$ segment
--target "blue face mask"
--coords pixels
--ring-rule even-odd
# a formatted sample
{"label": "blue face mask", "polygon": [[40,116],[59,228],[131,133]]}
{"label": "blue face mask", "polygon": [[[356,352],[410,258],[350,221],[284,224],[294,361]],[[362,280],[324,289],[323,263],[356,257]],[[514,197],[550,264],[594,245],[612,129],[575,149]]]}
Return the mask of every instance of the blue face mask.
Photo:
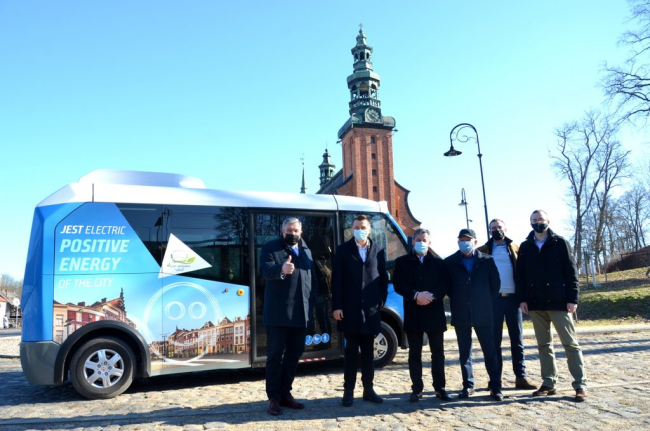
{"label": "blue face mask", "polygon": [[429,247],[428,246],[425,242],[416,242],[413,248],[414,249],[416,253],[421,255],[426,253]]}
{"label": "blue face mask", "polygon": [[459,244],[459,248],[461,252],[465,255],[469,254],[469,253],[473,252],[474,248],[474,244],[473,241],[461,241],[457,244]]}
{"label": "blue face mask", "polygon": [[368,236],[369,232],[367,231],[369,230],[355,229],[353,233],[356,240],[360,242],[364,242]]}

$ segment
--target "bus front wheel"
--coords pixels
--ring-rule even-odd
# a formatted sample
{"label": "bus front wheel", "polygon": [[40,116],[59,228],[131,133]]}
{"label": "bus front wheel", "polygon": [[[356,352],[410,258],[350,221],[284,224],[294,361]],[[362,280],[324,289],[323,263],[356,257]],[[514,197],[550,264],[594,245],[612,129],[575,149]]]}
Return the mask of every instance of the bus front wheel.
{"label": "bus front wheel", "polygon": [[118,338],[108,337],[103,337],[90,340],[81,346],[73,355],[70,365],[70,371],[72,386],[83,396],[90,399],[106,399],[114,397],[124,392],[131,385],[134,375],[135,357],[130,346]]}
{"label": "bus front wheel", "polygon": [[375,368],[381,368],[392,362],[396,354],[398,344],[397,335],[391,326],[382,320],[381,325],[381,332],[375,337],[374,346],[374,362]]}

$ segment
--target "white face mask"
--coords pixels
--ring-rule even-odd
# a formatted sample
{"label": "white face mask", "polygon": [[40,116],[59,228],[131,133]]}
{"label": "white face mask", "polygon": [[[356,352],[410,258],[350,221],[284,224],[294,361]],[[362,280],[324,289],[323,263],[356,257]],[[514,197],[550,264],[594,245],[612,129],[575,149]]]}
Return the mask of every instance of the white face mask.
{"label": "white face mask", "polygon": [[423,242],[416,242],[414,246],[414,249],[417,254],[425,254],[429,248],[427,243]]}
{"label": "white face mask", "polygon": [[369,230],[355,229],[353,233],[356,240],[361,242],[365,241],[368,236],[369,232],[367,231]]}

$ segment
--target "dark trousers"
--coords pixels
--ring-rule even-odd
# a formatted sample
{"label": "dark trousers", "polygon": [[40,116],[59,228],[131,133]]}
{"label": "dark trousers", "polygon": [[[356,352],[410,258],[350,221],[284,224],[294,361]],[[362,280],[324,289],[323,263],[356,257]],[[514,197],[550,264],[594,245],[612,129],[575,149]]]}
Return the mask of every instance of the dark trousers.
{"label": "dark trousers", "polygon": [[493,300],[494,330],[494,338],[500,373],[503,369],[503,363],[501,346],[502,342],[503,320],[505,319],[510,340],[513,371],[517,378],[526,377],[522,324],[522,314],[517,300],[513,294],[504,297],[500,295]]}
{"label": "dark trousers", "polygon": [[[408,358],[409,372],[412,383],[412,390],[416,393],[421,393],[425,387],[422,378],[423,371],[422,366],[422,352],[424,332],[406,332],[409,345],[409,354]],[[445,368],[445,359],[443,346],[444,344],[444,332],[440,331],[435,331],[431,332],[427,332],[431,354],[431,371],[433,382],[433,386],[436,391],[444,389],[446,384],[444,366]]]}
{"label": "dark trousers", "polygon": [[[485,366],[489,376],[489,383],[488,385],[490,389],[501,389],[501,375],[498,364],[494,340],[494,334],[492,326],[487,326],[483,327],[473,327],[479,341],[484,357]],[[474,388],[474,380],[472,362],[472,327],[455,327],[456,332],[463,383],[463,388]]]}
{"label": "dark trousers", "polygon": [[299,359],[304,352],[305,346],[306,328],[300,328],[269,326],[267,328],[267,349],[266,372],[266,391],[269,399],[279,399],[290,395]]}
{"label": "dark trousers", "polygon": [[356,383],[356,378],[360,351],[361,359],[362,381],[364,389],[372,389],[374,376],[374,343],[375,335],[349,333],[344,333],[345,340],[344,359],[344,390],[354,390]]}

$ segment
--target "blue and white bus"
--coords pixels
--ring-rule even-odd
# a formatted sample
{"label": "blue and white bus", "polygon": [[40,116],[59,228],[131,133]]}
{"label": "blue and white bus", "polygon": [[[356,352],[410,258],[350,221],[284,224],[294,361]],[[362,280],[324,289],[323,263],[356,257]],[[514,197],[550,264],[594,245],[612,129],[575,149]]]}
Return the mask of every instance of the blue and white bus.
{"label": "blue and white bus", "polygon": [[[391,273],[393,260],[407,251],[406,238],[387,210],[386,203],[345,196],[210,190],[197,178],[174,174],[129,171],[97,170],[60,189],[40,203],[35,209],[22,295],[23,329],[20,348],[22,368],[30,383],[40,385],[61,385],[68,377],[79,394],[92,399],[113,397],[125,391],[134,378],[215,369],[237,369],[265,366],[267,343],[263,321],[264,279],[259,275],[257,261],[262,245],[279,236],[282,219],[292,215],[302,220],[303,237],[312,251],[319,278],[318,297],[314,313],[314,327],[309,328],[302,362],[341,358],[343,344],[331,314],[331,268],[335,246],[350,238],[353,216],[363,212],[373,221],[371,238],[386,249]],[[376,366],[382,367],[393,360],[397,347],[406,347],[402,326],[402,299],[389,287],[389,298],[382,312],[382,331],[375,341]]]}

